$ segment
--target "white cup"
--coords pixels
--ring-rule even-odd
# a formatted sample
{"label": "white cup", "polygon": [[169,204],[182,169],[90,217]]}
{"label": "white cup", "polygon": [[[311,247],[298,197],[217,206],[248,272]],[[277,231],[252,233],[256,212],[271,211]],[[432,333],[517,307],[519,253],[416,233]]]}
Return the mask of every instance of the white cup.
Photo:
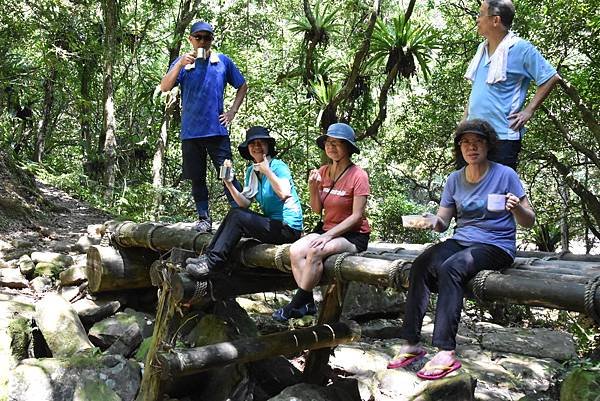
{"label": "white cup", "polygon": [[[206,49],[200,47],[196,49],[196,59],[206,59],[207,53]],[[195,68],[195,60],[193,63],[185,65],[184,69],[186,70],[190,70]]]}
{"label": "white cup", "polygon": [[488,194],[487,203],[487,209],[492,212],[495,212],[504,211],[506,206],[506,195],[504,194]]}

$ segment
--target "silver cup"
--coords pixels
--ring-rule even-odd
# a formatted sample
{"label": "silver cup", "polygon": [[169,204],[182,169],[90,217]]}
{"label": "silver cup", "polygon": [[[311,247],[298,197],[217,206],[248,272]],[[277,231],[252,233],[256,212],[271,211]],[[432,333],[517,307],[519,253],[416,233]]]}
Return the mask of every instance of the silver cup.
{"label": "silver cup", "polygon": [[220,179],[231,180],[232,170],[232,168],[227,166],[221,166],[219,172],[219,177]]}

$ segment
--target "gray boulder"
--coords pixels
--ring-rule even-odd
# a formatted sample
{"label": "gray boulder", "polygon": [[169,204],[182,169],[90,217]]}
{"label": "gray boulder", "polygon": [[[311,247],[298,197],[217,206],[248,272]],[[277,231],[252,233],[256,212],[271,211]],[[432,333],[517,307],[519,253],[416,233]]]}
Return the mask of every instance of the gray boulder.
{"label": "gray boulder", "polygon": [[35,265],[29,255],[24,255],[19,258],[18,263],[19,268],[22,274],[27,277],[31,277],[33,274],[35,267]]}
{"label": "gray boulder", "polygon": [[85,298],[78,300],[72,304],[73,308],[74,308],[83,324],[88,327],[95,323],[112,315],[121,307],[121,302],[110,298],[104,299],[96,299]]}
{"label": "gray boulder", "polygon": [[71,256],[55,252],[33,252],[31,255],[31,259],[36,263],[44,262],[45,263],[53,263],[59,266],[64,269],[72,265],[73,263],[73,259]]}
{"label": "gray boulder", "polygon": [[15,369],[9,380],[9,401],[36,401],[79,400],[110,401],[114,400],[133,401],[138,390],[141,377],[138,364],[119,355],[108,355],[104,356],[81,356],[59,359],[51,358],[23,360]]}
{"label": "gray boulder", "polygon": [[520,328],[501,328],[495,327],[489,328],[484,325],[477,325],[482,330],[481,345],[487,349],[497,351],[514,353],[541,358],[550,358],[560,361],[564,361],[577,357],[576,346],[571,334],[549,329],[541,328],[526,329]]}
{"label": "gray boulder", "polygon": [[344,306],[342,312],[342,316],[346,319],[354,320],[373,316],[390,315],[397,316],[399,312],[403,309],[405,298],[404,294],[388,288],[384,288],[362,283],[353,282],[349,283],[347,294],[344,301]]}
{"label": "gray boulder", "polygon": [[54,357],[68,357],[79,351],[85,350],[93,347],[86,334],[83,326],[77,314],[68,301],[58,294],[48,294],[41,300],[36,305],[35,321]]}
{"label": "gray boulder", "polygon": [[104,350],[111,346],[115,341],[126,333],[130,329],[133,324],[137,324],[141,332],[143,338],[151,337],[153,331],[154,321],[149,315],[129,309],[123,312],[119,312],[112,316],[94,324],[89,331],[89,337],[94,344]]}
{"label": "gray boulder", "polygon": [[0,286],[16,289],[28,288],[29,284],[28,280],[24,277],[19,269],[14,268],[5,268],[0,270]]}
{"label": "gray boulder", "polygon": [[324,387],[311,384],[302,383],[284,389],[281,393],[276,396],[269,399],[268,401],[348,401],[359,400],[359,398],[348,393],[345,389],[341,389],[334,386]]}

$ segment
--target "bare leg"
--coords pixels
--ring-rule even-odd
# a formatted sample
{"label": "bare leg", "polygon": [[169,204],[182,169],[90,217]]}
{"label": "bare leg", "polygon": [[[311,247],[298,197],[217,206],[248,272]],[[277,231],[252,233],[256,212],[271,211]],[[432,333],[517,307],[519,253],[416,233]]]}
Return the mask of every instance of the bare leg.
{"label": "bare leg", "polygon": [[299,287],[305,290],[310,291],[317,285],[321,278],[323,269],[323,261],[327,256],[348,251],[355,252],[357,247],[342,237],[335,238],[327,243],[323,248],[314,248],[309,245],[314,239],[320,236],[314,233],[306,236],[297,241],[290,246],[290,256],[293,276]]}

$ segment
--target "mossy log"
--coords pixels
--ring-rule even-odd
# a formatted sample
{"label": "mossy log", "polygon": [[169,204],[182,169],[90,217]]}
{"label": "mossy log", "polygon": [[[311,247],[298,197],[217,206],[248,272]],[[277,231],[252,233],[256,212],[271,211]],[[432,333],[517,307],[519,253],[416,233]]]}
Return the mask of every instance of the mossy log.
{"label": "mossy log", "polygon": [[251,338],[245,338],[233,341],[186,349],[177,348],[166,352],[160,352],[157,356],[164,379],[193,374],[206,370],[221,367],[235,363],[245,363],[279,355],[294,354],[306,349],[314,349],[339,345],[354,341],[360,338],[360,327],[357,323],[350,321],[317,326]]}
{"label": "mossy log", "polygon": [[[479,273],[468,285],[468,290],[478,299],[489,302],[510,303],[548,307],[586,313],[600,323],[600,264],[595,261],[583,261],[563,260],[567,255],[557,255],[557,259],[545,256],[528,258],[517,257],[514,264],[502,274]],[[355,281],[385,287],[407,288],[410,269],[414,260],[422,251],[424,247],[416,249],[395,249],[393,253],[387,250],[376,253],[368,251],[358,255],[351,255],[344,258],[336,269],[335,265],[340,255],[333,255],[325,260],[323,283],[331,283],[338,279],[345,281]],[[153,248],[162,243],[200,251],[198,236],[187,229],[187,238],[182,229],[174,228],[174,233],[169,234],[170,229],[165,226],[155,229],[153,223],[139,224],[127,223],[112,233],[116,243],[143,246],[144,239],[155,238],[151,241]],[[289,255],[289,245],[257,244],[254,240],[240,242],[232,257],[232,264],[240,264],[247,267],[275,269],[289,273],[291,269]],[[182,293],[189,293],[191,287],[184,283],[182,289]],[[162,234],[170,238],[178,238],[177,241],[163,241]],[[238,273],[234,268],[233,275]]]}
{"label": "mossy log", "polygon": [[95,293],[127,289],[148,288],[152,286],[149,274],[149,269],[152,263],[159,258],[160,253],[144,248],[118,248],[95,245],[89,248],[87,252],[87,258],[86,273],[88,280],[88,287],[91,293]]}

